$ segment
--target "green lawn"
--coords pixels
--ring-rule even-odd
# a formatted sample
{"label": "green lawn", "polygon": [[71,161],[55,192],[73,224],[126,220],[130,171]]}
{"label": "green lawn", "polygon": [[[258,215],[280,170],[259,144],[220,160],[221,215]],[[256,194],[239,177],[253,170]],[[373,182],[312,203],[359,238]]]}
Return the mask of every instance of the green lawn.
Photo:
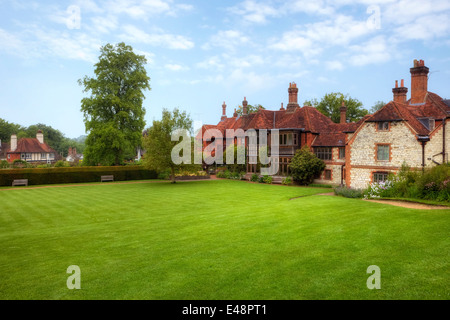
{"label": "green lawn", "polygon": [[[315,195],[331,190],[258,184],[227,180],[206,181],[180,182],[174,185],[164,182],[129,184],[115,183],[33,189],[0,190],[0,299],[278,299],[450,299],[449,248],[450,210],[417,210],[333,196]],[[69,265],[79,265],[81,272],[81,290],[68,290],[66,282],[69,275],[66,271]],[[366,271],[370,265],[378,265],[381,271],[381,289],[369,290],[365,284],[369,275]]]}

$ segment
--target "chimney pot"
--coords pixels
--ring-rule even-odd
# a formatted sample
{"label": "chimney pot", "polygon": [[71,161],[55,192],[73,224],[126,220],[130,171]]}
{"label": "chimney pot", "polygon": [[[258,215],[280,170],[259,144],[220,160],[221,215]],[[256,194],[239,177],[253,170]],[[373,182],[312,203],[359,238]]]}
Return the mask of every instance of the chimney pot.
{"label": "chimney pot", "polygon": [[15,151],[17,148],[17,136],[16,134],[12,134],[11,137],[10,147],[11,151]]}
{"label": "chimney pot", "polygon": [[410,103],[412,104],[423,103],[428,91],[427,87],[429,68],[424,65],[424,60],[419,60],[421,61],[414,60],[414,67],[410,68],[411,78],[411,98]]}
{"label": "chimney pot", "polygon": [[44,142],[44,136],[41,130],[38,130],[36,136],[36,137],[39,142],[39,143],[43,144]]}
{"label": "chimney pot", "polygon": [[346,108],[345,103],[343,100],[340,108],[340,123],[343,124],[341,123],[346,123],[347,121],[346,117],[347,107]]}

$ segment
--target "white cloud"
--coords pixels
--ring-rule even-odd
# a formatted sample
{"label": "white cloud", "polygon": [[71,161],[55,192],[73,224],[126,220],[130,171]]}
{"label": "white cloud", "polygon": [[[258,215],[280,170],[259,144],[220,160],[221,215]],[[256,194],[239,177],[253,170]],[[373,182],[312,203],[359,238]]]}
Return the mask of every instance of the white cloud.
{"label": "white cloud", "polygon": [[201,69],[209,69],[222,70],[225,66],[222,62],[220,57],[218,56],[212,56],[214,57],[209,57],[209,58],[203,61],[196,64],[197,67]]}
{"label": "white cloud", "polygon": [[188,4],[180,4],[172,5],[172,1],[152,0],[144,0],[140,1],[134,0],[110,0],[106,5],[109,11],[118,14],[126,14],[134,19],[139,19],[148,20],[149,17],[156,15],[165,14],[175,16],[181,11],[191,11],[193,8],[193,6]]}
{"label": "white cloud", "polygon": [[177,64],[167,64],[166,63],[165,68],[171,71],[182,71],[189,70],[189,67],[184,66]]}
{"label": "white cloud", "polygon": [[382,36],[378,36],[370,40],[361,44],[351,46],[351,50],[353,53],[349,60],[352,65],[358,66],[362,66],[370,64],[383,63],[388,62],[391,58],[390,49],[384,37]]}
{"label": "white cloud", "polygon": [[228,51],[234,51],[240,46],[244,44],[248,46],[249,38],[243,35],[240,31],[234,30],[227,30],[223,31],[220,31],[216,34],[212,36],[208,42],[201,47],[206,50],[207,50],[213,47],[220,47],[225,49]]}
{"label": "white cloud", "polygon": [[263,24],[267,22],[267,17],[275,17],[280,15],[281,13],[279,10],[270,5],[261,2],[257,2],[253,0],[246,0],[239,4],[228,9],[232,13],[237,15],[241,17],[244,21],[252,23]]}
{"label": "white cloud", "polygon": [[165,47],[171,49],[176,49],[185,50],[194,48],[194,43],[190,40],[185,37],[184,36],[158,32],[152,33],[147,33],[140,29],[132,25],[127,25],[122,28],[126,32],[119,37],[133,42],[149,44],[149,45]]}
{"label": "white cloud", "polygon": [[344,66],[341,61],[337,60],[332,60],[334,61],[329,61],[325,62],[325,65],[328,70],[335,70],[339,71],[344,69]]}
{"label": "white cloud", "polygon": [[91,29],[97,32],[102,33],[108,33],[113,30],[117,29],[118,25],[118,22],[117,17],[113,16],[104,16],[106,17],[100,16],[96,16],[92,18],[91,17],[92,24]]}
{"label": "white cloud", "polygon": [[283,7],[283,11],[287,13],[298,12],[303,12],[309,14],[330,15],[334,13],[335,9],[329,4],[325,1],[321,0],[309,1],[311,0],[299,0],[290,2]]}

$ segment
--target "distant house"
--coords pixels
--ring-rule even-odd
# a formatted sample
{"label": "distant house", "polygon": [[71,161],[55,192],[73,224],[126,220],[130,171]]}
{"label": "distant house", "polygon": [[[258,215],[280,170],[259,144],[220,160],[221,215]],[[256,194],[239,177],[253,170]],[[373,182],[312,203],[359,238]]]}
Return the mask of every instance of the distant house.
{"label": "distant house", "polygon": [[11,137],[10,147],[6,154],[6,160],[11,163],[15,160],[23,160],[29,162],[41,162],[50,163],[55,161],[56,159],[57,152],[44,142],[44,136],[41,130],[39,130],[36,135],[36,138],[22,138],[18,140],[17,135],[13,134]]}
{"label": "distant house", "polygon": [[83,154],[78,154],[76,148],[69,147],[68,152],[68,156],[66,157],[66,161],[71,162],[78,162],[81,160],[83,160]]}

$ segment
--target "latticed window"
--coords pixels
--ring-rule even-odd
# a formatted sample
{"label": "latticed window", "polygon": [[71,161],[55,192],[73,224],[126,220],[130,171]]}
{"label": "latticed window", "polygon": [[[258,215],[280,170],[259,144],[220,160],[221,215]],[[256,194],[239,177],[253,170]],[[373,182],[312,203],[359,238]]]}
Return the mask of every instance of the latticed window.
{"label": "latticed window", "polygon": [[384,172],[377,172],[373,173],[373,182],[379,182],[386,181],[388,176],[388,173]]}
{"label": "latticed window", "polygon": [[377,160],[384,161],[389,161],[389,145],[377,145]]}
{"label": "latticed window", "polygon": [[378,131],[389,131],[389,122],[378,122]]}
{"label": "latticed window", "polygon": [[315,154],[319,159],[326,160],[332,160],[332,148],[330,147],[315,147],[314,150]]}

